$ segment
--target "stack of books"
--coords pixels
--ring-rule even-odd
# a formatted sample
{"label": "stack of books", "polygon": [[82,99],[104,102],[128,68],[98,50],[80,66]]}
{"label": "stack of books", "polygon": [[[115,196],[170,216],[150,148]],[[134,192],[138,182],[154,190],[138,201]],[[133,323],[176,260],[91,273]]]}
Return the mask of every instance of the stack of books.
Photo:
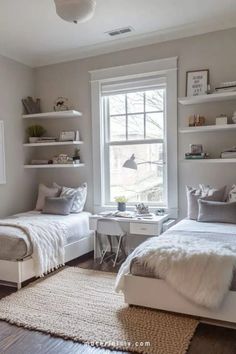
{"label": "stack of books", "polygon": [[224,82],[220,84],[220,86],[215,88],[215,92],[219,93],[222,92],[232,92],[236,91],[236,82],[234,81],[232,82]]}
{"label": "stack of books", "polygon": [[204,152],[200,153],[185,153],[185,159],[189,159],[187,160],[194,159],[192,160],[197,159],[204,159],[208,158],[208,154]]}
{"label": "stack of books", "polygon": [[236,147],[234,147],[221,153],[221,158],[224,159],[236,158]]}
{"label": "stack of books", "polygon": [[57,138],[55,137],[41,137],[37,139],[37,143],[54,142],[58,141],[57,140]]}

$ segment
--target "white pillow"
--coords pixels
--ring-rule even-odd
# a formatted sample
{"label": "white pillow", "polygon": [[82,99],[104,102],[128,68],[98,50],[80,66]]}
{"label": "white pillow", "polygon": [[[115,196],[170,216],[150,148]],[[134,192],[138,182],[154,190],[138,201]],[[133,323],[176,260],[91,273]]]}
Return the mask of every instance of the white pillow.
{"label": "white pillow", "polygon": [[74,197],[73,204],[72,203],[71,213],[77,213],[82,212],[86,201],[87,193],[87,183],[83,183],[82,185],[77,188],[62,187],[62,191],[60,195],[60,197]]}
{"label": "white pillow", "polygon": [[45,200],[46,197],[55,197],[59,196],[60,192],[60,190],[59,189],[55,187],[51,188],[48,187],[43,184],[39,184],[38,192],[38,196],[36,205],[36,209],[37,211],[41,211],[44,208]]}
{"label": "white pillow", "polygon": [[228,194],[228,196],[227,200],[229,203],[236,202],[236,185],[233,185],[230,190]]}

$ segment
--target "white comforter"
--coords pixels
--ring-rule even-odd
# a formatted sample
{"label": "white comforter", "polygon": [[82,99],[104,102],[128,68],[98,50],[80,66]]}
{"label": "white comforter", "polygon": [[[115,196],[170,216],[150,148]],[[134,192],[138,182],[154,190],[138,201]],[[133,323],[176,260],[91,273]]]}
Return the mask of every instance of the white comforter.
{"label": "white comforter", "polygon": [[55,269],[64,264],[64,246],[66,238],[66,227],[62,222],[58,223],[45,215],[43,220],[38,216],[34,215],[30,216],[22,216],[15,219],[11,218],[0,220],[0,226],[4,226],[15,227],[20,229],[26,233],[33,247],[33,252],[32,256],[34,263],[36,276],[42,276],[47,273]]}
{"label": "white comforter", "polygon": [[[197,225],[194,231],[187,231],[180,222],[181,225],[158,237],[152,238],[141,245],[130,255],[122,266],[118,274],[116,284],[116,291],[124,290],[124,275],[130,273],[130,265],[133,259],[137,257],[139,263],[143,265],[154,273],[156,277],[167,281],[170,285],[187,298],[197,304],[211,308],[219,307],[231,284],[234,269],[236,265],[236,233],[229,232],[223,233],[224,228],[221,224],[213,230],[207,224],[205,229]],[[230,230],[230,226],[226,225],[227,232]]]}

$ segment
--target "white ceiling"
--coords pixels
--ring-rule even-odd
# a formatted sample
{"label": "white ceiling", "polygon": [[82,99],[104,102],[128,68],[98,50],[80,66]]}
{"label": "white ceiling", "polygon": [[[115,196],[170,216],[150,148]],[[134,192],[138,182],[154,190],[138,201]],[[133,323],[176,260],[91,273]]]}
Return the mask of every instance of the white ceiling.
{"label": "white ceiling", "polygon": [[[236,0],[97,0],[97,6],[94,18],[86,23],[74,25],[60,19],[56,14],[53,0],[0,0],[0,53],[31,66],[39,66],[118,50],[175,38],[183,37],[227,28],[236,27]],[[134,32],[120,36],[116,39],[107,37],[106,31],[129,26],[134,27]]]}

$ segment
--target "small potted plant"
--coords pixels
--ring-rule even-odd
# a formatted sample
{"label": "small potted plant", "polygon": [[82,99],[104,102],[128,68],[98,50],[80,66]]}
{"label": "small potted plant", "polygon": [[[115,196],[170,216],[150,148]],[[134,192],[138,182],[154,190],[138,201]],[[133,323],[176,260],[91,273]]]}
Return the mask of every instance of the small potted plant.
{"label": "small potted plant", "polygon": [[80,162],[80,149],[76,148],[74,152],[73,161],[75,164],[79,164]]}
{"label": "small potted plant", "polygon": [[120,197],[116,197],[115,200],[117,203],[117,209],[120,211],[126,211],[126,202],[129,200],[124,196],[118,196]]}
{"label": "small potted plant", "polygon": [[38,138],[42,137],[46,132],[46,130],[40,125],[31,125],[33,126],[29,126],[26,131],[29,138],[29,142],[32,143],[33,143],[37,142]]}

